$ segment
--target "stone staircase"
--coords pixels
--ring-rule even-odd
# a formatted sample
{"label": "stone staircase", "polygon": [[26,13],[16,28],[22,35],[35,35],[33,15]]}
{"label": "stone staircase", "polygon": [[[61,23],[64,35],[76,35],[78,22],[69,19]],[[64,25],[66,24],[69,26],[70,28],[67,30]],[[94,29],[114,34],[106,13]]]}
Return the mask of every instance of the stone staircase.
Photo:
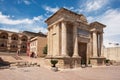
{"label": "stone staircase", "polygon": [[28,56],[23,55],[19,55],[19,56],[15,54],[17,53],[12,53],[0,52],[0,57],[5,61],[6,61],[10,62],[12,66],[14,66],[19,63],[20,64],[25,64],[23,63],[31,64],[35,64],[39,65],[43,67],[46,67],[47,66],[45,62],[45,58],[38,58],[40,57],[36,58],[32,58]]}

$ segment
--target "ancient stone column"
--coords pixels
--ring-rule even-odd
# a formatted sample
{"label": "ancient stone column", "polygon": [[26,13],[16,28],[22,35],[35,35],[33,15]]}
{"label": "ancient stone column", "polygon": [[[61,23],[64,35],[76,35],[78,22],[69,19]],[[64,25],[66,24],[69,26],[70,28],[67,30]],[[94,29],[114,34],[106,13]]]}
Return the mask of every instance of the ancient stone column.
{"label": "ancient stone column", "polygon": [[49,38],[50,42],[49,40],[50,45],[49,48],[50,50],[49,55],[52,56],[53,52],[52,54],[53,50],[52,47],[53,49],[52,37],[53,39],[52,34],[53,29],[52,31],[53,28],[51,26],[50,31],[49,36],[50,34]]}
{"label": "ancient stone column", "polygon": [[73,39],[74,43],[73,41],[74,50],[73,57],[79,57],[78,52],[78,41],[77,30],[77,26],[74,26],[73,29]]}
{"label": "ancient stone column", "polygon": [[88,64],[90,59],[89,59],[91,56],[90,52],[91,52],[90,42],[88,42],[87,45],[87,52],[86,52],[87,64]]}
{"label": "ancient stone column", "polygon": [[62,45],[61,43],[62,49],[61,53],[63,54],[60,54],[64,57],[68,57],[67,50],[67,29],[66,22],[61,22],[62,26],[61,25],[62,29],[62,36],[61,34],[62,38],[62,43],[61,41]]}
{"label": "ancient stone column", "polygon": [[103,33],[100,34],[100,38],[101,42],[100,40],[101,44],[100,42],[101,46],[101,57],[105,56],[104,55],[103,43]]}
{"label": "ancient stone column", "polygon": [[97,33],[95,32],[93,32],[93,57],[98,57],[97,52],[98,48],[97,50],[98,47],[97,46]]}
{"label": "ancient stone column", "polygon": [[48,45],[47,43],[48,49],[47,57],[48,56],[50,56],[50,30],[48,29],[47,41]]}
{"label": "ancient stone column", "polygon": [[56,31],[57,41],[56,39],[57,43],[57,47],[56,45],[57,49],[56,52],[57,50],[56,56],[59,56],[60,54],[60,27],[58,23],[56,26]]}

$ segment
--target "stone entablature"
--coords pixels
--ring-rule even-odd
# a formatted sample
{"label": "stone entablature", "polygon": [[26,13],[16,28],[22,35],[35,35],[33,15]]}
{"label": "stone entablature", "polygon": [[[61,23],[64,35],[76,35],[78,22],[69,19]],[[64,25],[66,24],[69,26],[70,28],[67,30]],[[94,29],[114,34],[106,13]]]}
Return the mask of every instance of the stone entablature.
{"label": "stone entablature", "polygon": [[[48,26],[49,24],[48,28],[56,23],[57,23],[64,20],[65,21],[76,22],[74,21],[79,22],[81,22],[87,24],[87,21],[84,15],[75,13],[66,9],[60,9],[60,10],[47,19],[45,22],[47,22]],[[49,21],[49,19],[50,19],[50,20]]]}

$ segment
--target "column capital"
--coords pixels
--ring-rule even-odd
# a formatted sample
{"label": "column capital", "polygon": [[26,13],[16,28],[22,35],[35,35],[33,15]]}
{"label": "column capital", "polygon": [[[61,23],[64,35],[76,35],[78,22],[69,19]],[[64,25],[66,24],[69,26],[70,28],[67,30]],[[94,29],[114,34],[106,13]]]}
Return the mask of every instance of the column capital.
{"label": "column capital", "polygon": [[67,21],[63,20],[62,19],[61,23],[66,25],[67,23]]}

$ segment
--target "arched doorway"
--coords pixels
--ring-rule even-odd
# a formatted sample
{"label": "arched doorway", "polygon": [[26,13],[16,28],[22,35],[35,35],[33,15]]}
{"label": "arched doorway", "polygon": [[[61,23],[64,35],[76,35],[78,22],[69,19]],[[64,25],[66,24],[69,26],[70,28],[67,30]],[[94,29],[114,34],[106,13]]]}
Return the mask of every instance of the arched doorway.
{"label": "arched doorway", "polygon": [[27,36],[23,35],[21,38],[21,41],[27,41],[28,40]]}
{"label": "arched doorway", "polygon": [[10,51],[13,52],[17,52],[18,48],[17,42],[12,42],[10,46]]}
{"label": "arched doorway", "polygon": [[20,51],[23,53],[26,53],[27,47],[27,43],[23,42],[21,45]]}
{"label": "arched doorway", "polygon": [[7,32],[1,32],[0,35],[0,51],[7,51],[7,46],[8,34]]}
{"label": "arched doorway", "polygon": [[0,41],[0,51],[7,51],[7,41]]}
{"label": "arched doorway", "polygon": [[18,40],[18,35],[16,34],[12,34],[11,39],[12,40]]}
{"label": "arched doorway", "polygon": [[0,38],[3,39],[8,39],[8,33],[7,32],[3,32],[0,34]]}

